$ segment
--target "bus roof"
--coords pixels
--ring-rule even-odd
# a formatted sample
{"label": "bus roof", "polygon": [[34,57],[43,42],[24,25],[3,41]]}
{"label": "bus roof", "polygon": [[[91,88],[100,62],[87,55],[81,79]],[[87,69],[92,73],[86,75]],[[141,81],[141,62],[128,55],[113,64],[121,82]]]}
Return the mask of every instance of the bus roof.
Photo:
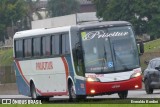
{"label": "bus roof", "polygon": [[107,27],[108,26],[118,26],[131,25],[129,22],[125,21],[105,21],[103,22],[94,23],[90,23],[86,24],[88,23],[80,25],[79,24],[79,28],[85,28],[83,29],[88,28],[93,28],[99,26]]}
{"label": "bus roof", "polygon": [[27,37],[31,36],[40,35],[48,34],[61,32],[65,32],[69,31],[71,26],[66,26],[64,27],[51,28],[47,28],[35,29],[28,30],[16,32],[14,36],[14,40],[16,38]]}
{"label": "bus roof", "polygon": [[93,28],[98,26],[102,27],[100,26],[115,26],[126,25],[130,25],[130,23],[125,21],[107,21],[103,22],[89,23],[82,24],[80,25],[66,26],[63,27],[49,28],[35,29],[23,31],[17,32],[15,33],[14,38],[29,37],[29,36],[42,35],[54,33],[65,32],[70,31],[70,28],[73,27],[77,27],[81,29]]}

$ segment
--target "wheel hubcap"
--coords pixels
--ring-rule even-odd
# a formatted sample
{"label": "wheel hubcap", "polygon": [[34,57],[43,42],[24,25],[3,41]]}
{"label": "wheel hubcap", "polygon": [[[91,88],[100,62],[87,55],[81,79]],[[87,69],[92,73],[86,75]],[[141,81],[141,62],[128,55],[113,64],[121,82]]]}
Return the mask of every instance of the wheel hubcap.
{"label": "wheel hubcap", "polygon": [[33,99],[36,99],[37,97],[36,93],[35,88],[33,88],[32,95]]}

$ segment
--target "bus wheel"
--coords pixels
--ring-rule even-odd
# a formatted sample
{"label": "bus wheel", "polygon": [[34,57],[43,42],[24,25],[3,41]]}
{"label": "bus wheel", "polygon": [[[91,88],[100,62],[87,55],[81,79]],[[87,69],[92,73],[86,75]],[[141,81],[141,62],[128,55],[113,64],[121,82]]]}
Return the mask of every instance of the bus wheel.
{"label": "bus wheel", "polygon": [[75,100],[76,98],[75,90],[73,84],[74,83],[71,83],[68,88],[69,88],[69,100]]}
{"label": "bus wheel", "polygon": [[122,99],[126,99],[128,95],[128,91],[122,91],[118,93],[119,98]]}
{"label": "bus wheel", "polygon": [[35,99],[39,99],[38,98],[35,87],[34,83],[32,83],[31,86],[31,98],[35,100]]}
{"label": "bus wheel", "polygon": [[69,100],[71,101],[84,100],[86,99],[86,95],[76,95],[75,90],[73,83],[72,82],[69,86]]}

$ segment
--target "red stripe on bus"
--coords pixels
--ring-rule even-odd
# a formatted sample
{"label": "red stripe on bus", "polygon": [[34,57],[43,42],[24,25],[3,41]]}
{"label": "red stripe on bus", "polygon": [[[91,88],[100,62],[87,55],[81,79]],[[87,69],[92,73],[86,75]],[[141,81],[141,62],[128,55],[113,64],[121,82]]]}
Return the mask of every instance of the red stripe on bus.
{"label": "red stripe on bus", "polygon": [[64,64],[66,76],[66,87],[69,87],[67,86],[68,82],[67,84],[68,79],[67,81],[69,74],[69,69],[68,64],[65,58],[66,57],[61,57]]}
{"label": "red stripe on bus", "polygon": [[41,92],[41,91],[37,89],[37,92],[40,93],[41,96],[50,96],[63,95],[67,95],[69,93],[67,92]]}
{"label": "red stripe on bus", "polygon": [[15,60],[20,73],[22,76],[22,77],[27,84],[29,86],[30,86],[28,81],[25,77],[22,72],[22,70],[18,61],[16,60]]}
{"label": "red stripe on bus", "polygon": [[[20,66],[19,62],[15,59],[18,69],[22,77],[29,87],[30,87],[30,83],[29,82],[25,77]],[[41,94],[41,93],[38,92],[38,94],[42,95]],[[39,90],[35,87],[37,91]]]}

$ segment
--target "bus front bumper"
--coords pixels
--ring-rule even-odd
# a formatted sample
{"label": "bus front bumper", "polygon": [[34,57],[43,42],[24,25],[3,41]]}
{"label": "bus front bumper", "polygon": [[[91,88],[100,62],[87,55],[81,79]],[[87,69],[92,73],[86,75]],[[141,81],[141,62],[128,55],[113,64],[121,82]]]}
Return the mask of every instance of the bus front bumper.
{"label": "bus front bumper", "polygon": [[140,76],[138,77],[129,79],[129,80],[114,82],[86,82],[86,94],[89,95],[93,96],[96,95],[108,94],[117,93],[121,91],[132,90],[141,89],[142,87],[142,76]]}

